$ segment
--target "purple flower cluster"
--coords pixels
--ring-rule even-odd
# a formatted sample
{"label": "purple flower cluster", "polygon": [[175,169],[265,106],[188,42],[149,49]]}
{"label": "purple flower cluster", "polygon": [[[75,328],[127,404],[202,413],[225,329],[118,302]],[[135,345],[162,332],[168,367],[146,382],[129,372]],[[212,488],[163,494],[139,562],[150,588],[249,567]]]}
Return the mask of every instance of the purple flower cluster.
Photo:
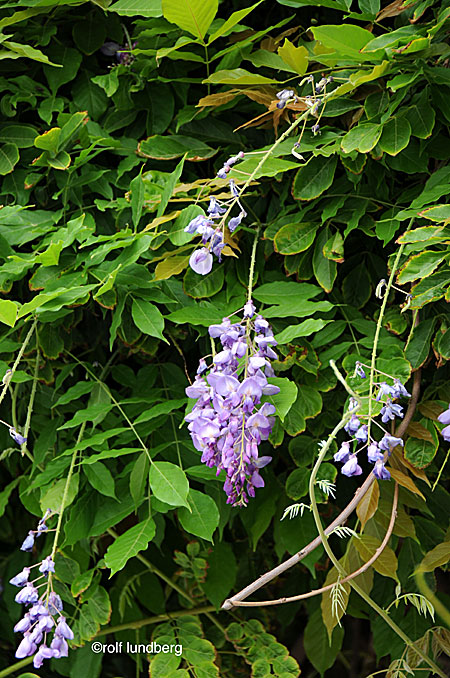
{"label": "purple flower cluster", "polygon": [[[26,567],[10,580],[10,584],[21,588],[14,599],[19,604],[29,606],[28,610],[15,626],[13,631],[23,633],[23,638],[18,647],[15,656],[20,659],[34,655],[33,662],[35,668],[41,668],[44,659],[68,657],[68,647],[67,640],[72,640],[74,635],[62,614],[63,608],[60,596],[52,590],[50,573],[54,573],[54,562],[49,555],[40,562],[30,567]],[[37,530],[30,532],[21,548],[26,551],[30,551],[34,542],[34,533],[40,534],[48,529],[45,524],[45,520],[49,517],[51,511],[47,511],[44,517],[39,522]],[[31,570],[37,566],[40,573],[35,579],[30,580]],[[49,636],[52,632],[53,636],[48,646]],[[44,593],[39,593],[40,587],[44,587]]]}
{"label": "purple flower cluster", "polygon": [[274,422],[275,407],[269,401],[261,405],[263,395],[273,395],[279,392],[279,387],[268,383],[268,378],[274,375],[270,360],[278,357],[273,348],[277,343],[268,322],[260,315],[255,316],[255,307],[251,301],[244,306],[243,321],[232,324],[229,318],[224,318],[221,324],[209,326],[209,335],[220,340],[223,349],[213,356],[211,365],[207,365],[205,359],[201,359],[195,382],[186,389],[186,394],[197,401],[192,410],[186,417],[195,448],[202,453],[201,461],[210,467],[217,467],[217,476],[221,470],[225,470],[227,477],[223,487],[228,497],[227,502],[235,506],[246,506],[249,497],[255,497],[255,488],[265,486],[259,471],[272,460],[269,456],[258,457],[258,449],[260,442],[269,438]]}
{"label": "purple flower cluster", "polygon": [[[385,430],[382,440],[377,441],[368,435],[368,425],[361,422],[359,417],[353,414],[344,427],[345,431],[351,436],[351,440],[344,441],[338,451],[334,456],[334,460],[343,464],[341,471],[346,476],[356,476],[362,474],[362,469],[358,462],[358,453],[367,448],[367,460],[374,465],[373,473],[379,479],[389,479],[391,476],[384,464],[384,456],[386,452],[390,455],[392,450],[398,445],[403,446],[403,439],[388,434]],[[393,379],[394,384],[390,385],[386,382],[376,383],[378,390],[375,400],[379,401],[385,396],[381,410],[382,422],[386,423],[398,417],[403,418],[403,408],[399,405],[391,401],[400,397],[411,397],[402,383],[397,379]],[[361,363],[356,362],[355,375],[365,379],[366,375]]]}
{"label": "purple flower cluster", "polygon": [[438,417],[438,421],[443,424],[444,424],[444,428],[442,429],[441,434],[446,442],[450,442],[450,402],[448,409],[441,413]]}
{"label": "purple flower cluster", "polygon": [[[235,203],[240,207],[240,213],[236,216],[229,219],[228,224],[228,228],[232,233],[246,215],[246,213],[239,200],[240,194],[233,180],[230,180],[231,198],[227,201],[219,201],[216,197],[211,197],[206,216],[202,214],[192,219],[188,225],[184,229],[186,233],[201,235],[204,247],[193,252],[190,258],[189,264],[194,271],[199,274],[204,275],[211,271],[213,263],[213,253],[221,262],[221,254],[225,245],[222,224],[228,212]],[[220,223],[218,225],[214,224],[217,219]]]}

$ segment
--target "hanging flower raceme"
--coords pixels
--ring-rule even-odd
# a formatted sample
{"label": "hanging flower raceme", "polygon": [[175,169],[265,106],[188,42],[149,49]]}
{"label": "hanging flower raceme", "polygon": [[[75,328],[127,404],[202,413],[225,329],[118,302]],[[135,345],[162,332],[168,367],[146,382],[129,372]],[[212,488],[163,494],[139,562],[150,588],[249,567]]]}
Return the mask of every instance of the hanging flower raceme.
{"label": "hanging flower raceme", "polygon": [[[343,464],[341,471],[344,475],[350,476],[361,475],[362,469],[358,462],[358,454],[366,449],[368,461],[374,465],[373,472],[378,479],[390,479],[390,473],[384,463],[384,455],[387,451],[388,457],[396,446],[404,444],[402,439],[391,435],[374,419],[371,421],[384,431],[384,436],[377,442],[369,433],[369,426],[361,421],[361,417],[353,413],[349,420],[343,428],[352,439],[343,442],[339,450],[334,456],[334,460]],[[396,417],[403,418],[403,407],[391,400],[411,396],[399,379],[392,378],[393,385],[386,382],[374,382],[377,389],[377,394],[374,401],[384,403],[380,411],[382,423],[393,421]],[[354,377],[366,378],[366,373],[362,364],[357,362],[355,368]],[[353,401],[350,402],[350,410],[353,406]],[[450,407],[449,409],[449,424],[450,422]]]}
{"label": "hanging flower raceme", "polygon": [[259,470],[271,461],[271,457],[258,455],[260,442],[268,439],[274,423],[275,406],[268,402],[261,403],[264,396],[276,395],[280,389],[267,381],[274,373],[270,361],[278,356],[272,348],[278,344],[268,323],[261,315],[255,316],[255,307],[251,301],[245,305],[242,321],[233,324],[229,318],[224,318],[221,324],[209,326],[209,336],[220,341],[223,349],[215,354],[210,365],[201,358],[195,382],[186,389],[186,394],[197,401],[186,418],[194,445],[202,454],[201,460],[208,466],[217,468],[217,475],[224,469],[226,473],[224,489],[228,497],[227,502],[235,506],[246,506],[249,497],[255,497],[255,488],[265,486]]}
{"label": "hanging flower raceme", "polygon": [[[23,638],[18,647],[15,656],[20,659],[34,655],[33,662],[35,668],[41,668],[44,659],[68,657],[68,647],[67,640],[72,640],[74,635],[62,613],[63,608],[60,596],[53,591],[51,575],[55,571],[52,556],[48,556],[40,562],[30,567],[26,567],[9,581],[11,585],[21,588],[15,597],[15,601],[28,607],[27,611],[24,616],[14,627],[14,631],[23,634]],[[32,551],[35,537],[48,530],[46,522],[52,515],[52,511],[48,510],[39,522],[36,531],[30,531],[20,550]],[[30,579],[32,568],[38,568],[39,575],[35,579]],[[41,587],[44,593],[38,592]],[[51,641],[50,634],[54,634]]]}
{"label": "hanging flower raceme", "polygon": [[184,228],[185,232],[201,236],[203,247],[193,252],[190,258],[189,264],[196,273],[204,275],[210,272],[212,268],[214,254],[221,262],[221,253],[225,246],[224,237],[224,221],[229,209],[237,205],[240,209],[239,215],[229,218],[227,226],[232,233],[247,215],[240,202],[240,194],[233,180],[230,181],[231,198],[225,201],[220,201],[213,196],[210,200],[206,215],[198,215]]}

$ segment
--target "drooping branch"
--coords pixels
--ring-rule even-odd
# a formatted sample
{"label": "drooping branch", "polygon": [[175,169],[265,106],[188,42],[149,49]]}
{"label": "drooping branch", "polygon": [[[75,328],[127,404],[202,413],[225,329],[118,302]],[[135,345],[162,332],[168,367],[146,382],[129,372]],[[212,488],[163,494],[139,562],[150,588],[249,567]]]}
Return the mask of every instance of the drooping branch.
{"label": "drooping branch", "polygon": [[[321,544],[321,538],[318,536],[298,552],[285,561],[263,575],[223,603],[222,609],[228,610],[237,605],[240,601],[244,601],[248,597],[256,591],[298,563]],[[371,472],[362,485],[357,489],[353,498],[337,517],[324,531],[327,536],[337,527],[343,524],[353,512],[363,497],[369,490],[375,479],[376,478]],[[414,373],[413,389],[407,410],[403,419],[400,423],[395,434],[398,438],[403,436],[414,414],[417,404],[420,392],[420,383],[421,369]]]}
{"label": "drooping branch", "polygon": [[[371,558],[357,570],[340,580],[340,583],[345,583],[357,577],[368,569],[378,558],[386,546],[391,536],[394,526],[397,513],[398,495],[398,485],[396,482],[395,486],[393,502],[390,521],[384,539]],[[275,605],[297,601],[315,596],[326,592],[332,589],[335,584],[331,584],[314,590],[294,596],[280,598],[275,600],[257,601],[233,601],[233,606],[247,606],[249,607]]]}

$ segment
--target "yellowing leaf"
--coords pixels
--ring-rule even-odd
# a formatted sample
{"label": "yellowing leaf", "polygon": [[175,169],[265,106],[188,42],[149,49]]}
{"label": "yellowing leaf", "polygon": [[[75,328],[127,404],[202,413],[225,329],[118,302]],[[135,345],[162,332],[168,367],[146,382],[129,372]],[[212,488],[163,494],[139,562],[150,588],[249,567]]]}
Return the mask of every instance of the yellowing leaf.
{"label": "yellowing leaf", "polygon": [[293,68],[298,74],[302,75],[306,72],[308,64],[308,54],[307,50],[304,46],[296,47],[286,38],[284,43],[278,50],[278,54],[289,67]]}
{"label": "yellowing leaf", "polygon": [[429,551],[421,562],[417,569],[418,572],[431,572],[437,567],[447,564],[450,560],[450,541],[445,541]]}
{"label": "yellowing leaf", "polygon": [[[380,574],[398,581],[397,574],[398,563],[397,558],[394,552],[390,547],[386,546],[371,566]],[[363,534],[360,539],[355,540],[355,546],[364,562],[367,562],[374,554],[381,544],[380,540],[370,535]]]}
{"label": "yellowing leaf", "polygon": [[358,517],[361,522],[362,528],[364,529],[366,523],[376,512],[378,505],[380,495],[378,483],[376,479],[358,504],[356,510]]}

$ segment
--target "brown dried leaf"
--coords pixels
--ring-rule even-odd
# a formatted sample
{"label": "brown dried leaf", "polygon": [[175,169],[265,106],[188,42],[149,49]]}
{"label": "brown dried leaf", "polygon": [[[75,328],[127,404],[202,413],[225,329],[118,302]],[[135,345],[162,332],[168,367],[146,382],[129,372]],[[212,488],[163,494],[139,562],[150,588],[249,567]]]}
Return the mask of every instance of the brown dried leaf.
{"label": "brown dried leaf", "polygon": [[411,422],[408,426],[407,431],[408,435],[415,438],[428,441],[434,444],[434,440],[432,434],[422,425],[418,422]]}
{"label": "brown dried leaf", "polygon": [[399,15],[404,11],[410,6],[416,3],[411,3],[407,6],[405,6],[404,0],[395,0],[384,8],[380,10],[376,17],[377,22],[383,19]]}
{"label": "brown dried leaf", "polygon": [[400,485],[404,487],[413,493],[419,495],[424,501],[425,497],[417,487],[412,479],[407,475],[400,470],[390,467],[389,470],[393,479]]}

